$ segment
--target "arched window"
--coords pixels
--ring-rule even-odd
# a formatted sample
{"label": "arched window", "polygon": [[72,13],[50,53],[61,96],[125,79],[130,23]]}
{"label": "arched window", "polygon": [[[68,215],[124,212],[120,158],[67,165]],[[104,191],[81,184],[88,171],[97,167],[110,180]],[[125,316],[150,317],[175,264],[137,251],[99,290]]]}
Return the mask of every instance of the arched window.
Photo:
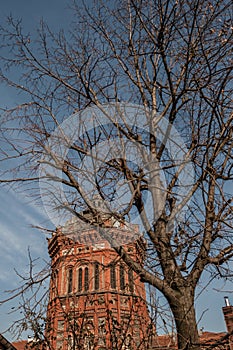
{"label": "arched window", "polygon": [[87,291],[88,291],[89,287],[89,272],[88,267],[85,267],[84,274],[84,290]]}
{"label": "arched window", "polygon": [[70,293],[72,292],[73,284],[73,269],[71,268],[69,268],[68,273],[68,281],[67,281],[68,283],[67,292]]}
{"label": "arched window", "polygon": [[78,292],[81,292],[82,290],[82,268],[79,268],[78,273]]}
{"label": "arched window", "polygon": [[116,289],[116,268],[115,264],[111,264],[110,269],[110,282],[111,288]]}
{"label": "arched window", "polygon": [[97,263],[95,263],[94,268],[94,289],[97,290],[99,289],[99,264]]}
{"label": "arched window", "polygon": [[128,271],[128,280],[129,288],[130,292],[132,292],[133,294],[134,288],[134,284],[133,275],[133,271],[134,270],[130,269]]}
{"label": "arched window", "polygon": [[123,290],[125,289],[125,279],[124,266],[122,265],[120,265],[120,289]]}
{"label": "arched window", "polygon": [[72,335],[69,334],[68,337],[68,349],[71,350],[73,349],[74,345],[74,340],[72,336]]}

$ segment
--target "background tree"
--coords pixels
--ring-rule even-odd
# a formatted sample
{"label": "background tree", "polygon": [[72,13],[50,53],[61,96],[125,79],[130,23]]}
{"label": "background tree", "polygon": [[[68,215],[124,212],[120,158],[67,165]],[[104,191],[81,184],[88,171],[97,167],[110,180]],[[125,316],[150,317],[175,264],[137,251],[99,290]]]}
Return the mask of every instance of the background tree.
{"label": "background tree", "polygon": [[[36,273],[37,268],[29,253],[29,262],[30,270],[28,276],[21,276],[22,286],[14,290],[8,300],[16,299],[17,293],[21,298],[21,303],[12,312],[18,311],[19,317],[11,327],[17,336],[21,337],[23,332],[30,332],[25,349],[68,349],[72,350],[79,349],[108,349],[143,350],[151,348],[152,339],[157,342],[155,327],[155,320],[152,315],[150,319],[146,307],[147,303],[138,286],[138,275],[132,279],[133,289],[130,288],[128,277],[128,268],[124,269],[124,287],[121,291],[118,277],[119,266],[123,266],[122,259],[116,255],[112,263],[98,264],[98,275],[102,275],[98,281],[98,290],[95,290],[96,276],[89,263],[88,279],[81,273],[81,283],[79,275],[80,267],[87,264],[90,260],[86,260],[73,255],[78,243],[70,239],[67,243],[67,238],[58,231],[63,241],[60,246],[63,255],[52,260],[51,269],[47,268]],[[110,265],[114,266],[116,286],[110,289],[106,276],[110,271]],[[49,291],[46,283],[47,275],[51,274]],[[72,276],[70,281],[70,275],[67,271],[72,271]],[[109,294],[106,301],[106,290]],[[53,250],[53,243],[49,246]],[[71,270],[71,263],[74,265]],[[100,304],[101,309],[97,310]],[[83,244],[83,249],[87,248]],[[105,286],[103,291],[103,281]]]}
{"label": "background tree", "polygon": [[[199,341],[194,306],[195,290],[204,270],[222,277],[229,276],[231,259],[233,255],[232,234],[232,69],[232,5],[230,1],[136,1],[130,0],[106,4],[98,1],[88,5],[73,4],[75,18],[71,32],[67,35],[63,32],[55,34],[42,21],[37,41],[22,32],[21,23],[9,18],[9,25],[1,30],[5,56],[5,65],[1,74],[2,81],[22,93],[22,103],[5,111],[1,126],[1,152],[3,168],[1,183],[21,183],[36,199],[40,198],[37,167],[41,163],[40,179],[48,184],[62,183],[65,200],[49,187],[47,201],[60,214],[64,210],[89,224],[95,224],[106,237],[100,218],[105,214],[117,221],[122,221],[126,216],[132,221],[136,215],[140,217],[143,230],[148,243],[147,261],[144,268],[132,261],[123,248],[111,243],[125,262],[147,282],[158,289],[167,299],[174,317],[177,331],[179,349],[197,349]],[[59,126],[66,117],[77,111],[76,125],[70,123],[70,129],[77,128],[79,137],[72,143]],[[98,145],[118,140],[119,157],[102,154]],[[91,107],[93,126],[91,130],[85,130],[86,107]],[[178,130],[179,136],[186,142],[187,152],[179,145],[171,157],[171,148],[176,145],[178,139],[173,130]],[[115,189],[120,182],[127,187],[127,198]],[[139,105],[129,117],[126,103]],[[61,145],[70,150],[68,154],[57,152]],[[98,114],[104,116],[106,123],[98,123]],[[97,205],[93,199],[98,194],[102,205]],[[187,169],[190,170],[189,182],[186,181]],[[87,207],[90,215],[82,215]],[[119,205],[112,204],[117,196]],[[136,154],[142,160],[139,166]],[[147,211],[148,200],[152,209]],[[58,132],[50,136],[56,127]]]}

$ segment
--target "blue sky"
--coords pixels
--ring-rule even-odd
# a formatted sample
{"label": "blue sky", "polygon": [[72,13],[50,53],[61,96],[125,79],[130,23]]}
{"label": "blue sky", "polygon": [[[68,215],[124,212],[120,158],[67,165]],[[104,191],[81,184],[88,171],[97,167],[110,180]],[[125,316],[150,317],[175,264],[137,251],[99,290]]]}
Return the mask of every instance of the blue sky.
{"label": "blue sky", "polygon": [[39,0],[8,0],[1,2],[1,17],[3,18],[11,14],[15,17],[22,18],[23,22],[25,28],[31,32],[35,28],[42,18],[49,23],[52,27],[57,29],[62,26],[66,25],[66,20],[68,23],[70,16],[68,9],[68,2],[65,0]]}
{"label": "blue sky", "polygon": [[[48,261],[47,246],[47,242],[43,234],[38,230],[32,228],[32,225],[39,225],[47,220],[47,218],[43,211],[33,204],[27,204],[24,197],[20,194],[6,189],[1,188],[0,197],[0,252],[0,300],[6,299],[9,295],[6,291],[14,289],[19,286],[20,281],[16,274],[15,270],[24,275],[24,274],[28,272],[28,266],[29,262],[28,257],[28,248],[33,258],[39,258],[37,262],[38,266],[44,266],[44,261]],[[16,301],[12,301],[11,303],[0,306],[0,332],[4,331],[16,317],[14,314],[8,315],[8,313],[11,309],[11,307],[16,305]],[[10,334],[7,334],[8,338],[11,338]]]}
{"label": "blue sky", "polygon": [[[49,220],[43,210],[27,200],[23,193],[17,193],[12,190],[0,187],[0,301],[9,296],[5,291],[19,287],[19,281],[14,270],[15,269],[22,273],[27,271],[28,267],[28,250],[29,248],[33,258],[39,257],[38,264],[43,266],[43,259],[48,261],[47,246],[47,242],[44,235],[38,230],[32,228],[32,225],[40,225]],[[63,26],[67,28],[70,19],[70,15],[66,0],[42,0],[38,1],[32,0],[8,0],[1,2],[0,9],[0,19],[2,25],[10,13],[13,17],[22,19],[22,24],[26,32],[35,33],[37,27],[42,17],[46,21],[47,21],[53,30],[60,30]],[[9,314],[12,306],[17,306],[15,301],[0,307],[0,332],[5,331],[16,317],[14,314]],[[14,105],[18,98],[12,91],[0,85],[0,105],[3,107]],[[11,333],[4,334],[8,339],[12,339]]]}
{"label": "blue sky", "polygon": [[[27,251],[29,246],[33,257],[40,257],[41,261],[48,258],[46,240],[42,233],[37,230],[32,229],[31,225],[38,225],[46,221],[47,217],[43,210],[37,207],[32,203],[28,203],[22,194],[16,193],[5,188],[0,188],[0,276],[0,300],[7,296],[3,291],[17,287],[18,283],[14,270],[15,268],[21,271],[26,271],[28,262],[27,257]],[[16,17],[22,18],[25,30],[33,33],[42,17],[46,20],[52,29],[58,30],[64,27],[68,30],[71,13],[68,9],[68,3],[64,0],[9,0],[1,2],[0,10],[0,18],[2,23],[5,16],[11,14]],[[233,295],[225,292],[231,289],[231,285],[224,285],[223,282],[215,281],[206,288],[197,301],[198,320],[201,316],[199,327],[204,327],[205,330],[220,331],[225,331],[225,326],[221,310],[221,308],[224,304],[223,297],[227,293],[233,304]],[[13,104],[18,98],[4,87],[0,87],[0,103],[4,106]],[[7,315],[9,306],[0,307],[0,332],[4,331],[13,319],[13,315]],[[222,293],[213,289],[222,289]]]}

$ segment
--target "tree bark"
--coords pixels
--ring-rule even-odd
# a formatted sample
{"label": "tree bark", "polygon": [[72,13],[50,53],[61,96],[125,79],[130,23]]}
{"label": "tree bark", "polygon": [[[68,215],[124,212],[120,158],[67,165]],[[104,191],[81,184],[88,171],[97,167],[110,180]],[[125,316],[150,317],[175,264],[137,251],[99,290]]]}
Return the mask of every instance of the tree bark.
{"label": "tree bark", "polygon": [[200,350],[198,330],[196,322],[196,318],[194,304],[194,299],[192,295],[189,290],[185,290],[182,295],[178,295],[172,300],[168,300],[175,319],[177,335],[178,350]]}

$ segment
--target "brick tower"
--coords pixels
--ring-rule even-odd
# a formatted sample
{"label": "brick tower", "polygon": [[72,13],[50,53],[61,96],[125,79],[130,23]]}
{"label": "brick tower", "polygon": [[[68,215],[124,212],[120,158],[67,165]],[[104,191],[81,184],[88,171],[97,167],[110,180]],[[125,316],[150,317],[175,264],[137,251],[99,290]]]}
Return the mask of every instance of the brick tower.
{"label": "brick tower", "polygon": [[[149,349],[155,328],[150,319],[145,301],[146,295],[144,283],[140,279],[118,256],[107,240],[103,239],[99,233],[93,228],[84,228],[77,221],[71,220],[61,229],[57,229],[48,242],[48,248],[51,259],[51,268],[50,297],[48,306],[46,338],[51,349],[62,350],[85,350],[114,350],[123,349],[127,350]],[[139,263],[143,265],[145,252],[145,243],[139,235],[137,226],[107,220],[104,225],[111,237],[116,238],[132,258]]]}

